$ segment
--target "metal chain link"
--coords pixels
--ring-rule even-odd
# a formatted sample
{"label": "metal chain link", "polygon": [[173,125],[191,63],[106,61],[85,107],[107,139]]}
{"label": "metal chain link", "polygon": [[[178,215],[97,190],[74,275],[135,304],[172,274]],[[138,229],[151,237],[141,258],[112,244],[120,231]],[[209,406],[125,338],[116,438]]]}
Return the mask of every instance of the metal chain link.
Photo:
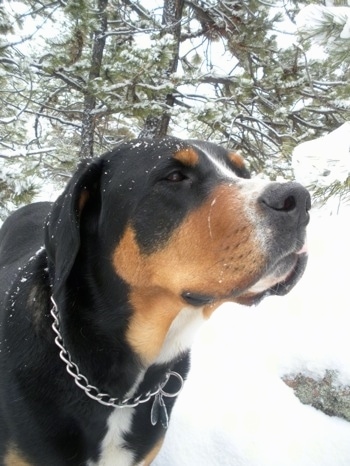
{"label": "metal chain link", "polygon": [[[163,381],[157,385],[155,389],[139,395],[138,396],[120,399],[112,396],[107,393],[103,393],[96,387],[90,384],[86,376],[81,373],[77,364],[73,362],[70,354],[64,345],[63,338],[59,328],[58,306],[52,296],[51,298],[53,305],[50,312],[54,320],[52,324],[52,328],[56,336],[54,341],[60,351],[59,355],[61,359],[66,365],[66,370],[73,378],[76,385],[85,392],[87,396],[105,406],[120,408],[132,408],[148,401],[154,396],[159,394],[166,397],[174,397],[178,395],[182,389],[184,381],[181,375],[174,371],[167,371]],[[180,387],[176,392],[172,393],[165,392],[163,389],[172,375],[180,381]]]}

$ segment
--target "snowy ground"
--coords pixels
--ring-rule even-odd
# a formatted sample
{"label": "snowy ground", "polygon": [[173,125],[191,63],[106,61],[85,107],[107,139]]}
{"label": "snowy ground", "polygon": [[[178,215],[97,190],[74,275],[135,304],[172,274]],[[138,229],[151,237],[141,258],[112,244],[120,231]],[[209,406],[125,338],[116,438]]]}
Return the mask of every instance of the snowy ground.
{"label": "snowy ground", "polygon": [[160,455],[152,465],[157,466],[350,466],[350,423],[324,414],[309,406],[302,405],[281,379],[281,375],[297,371],[322,375],[325,369],[339,369],[344,383],[350,383],[350,314],[348,304],[350,250],[349,245],[350,231],[349,208],[342,207],[338,215],[329,215],[329,210],[314,211],[309,233],[309,266],[302,280],[290,294],[284,297],[270,297],[254,309],[231,304],[221,307],[202,329],[193,347],[193,363],[190,376],[174,410],[170,428]]}

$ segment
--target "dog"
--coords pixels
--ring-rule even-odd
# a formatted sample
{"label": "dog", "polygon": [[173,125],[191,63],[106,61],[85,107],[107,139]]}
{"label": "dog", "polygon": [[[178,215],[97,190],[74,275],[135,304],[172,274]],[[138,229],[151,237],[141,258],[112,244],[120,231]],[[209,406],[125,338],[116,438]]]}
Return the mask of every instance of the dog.
{"label": "dog", "polygon": [[0,236],[0,465],[8,466],[148,466],[160,449],[174,404],[189,370],[190,348],[194,332],[226,300],[252,306],[267,295],[282,295],[288,293],[302,275],[307,262],[306,227],[309,221],[310,195],[305,188],[294,182],[265,182],[251,179],[241,156],[209,142],[167,138],[159,140],[136,140],[122,144],[99,158],[83,162],[55,203],[35,203],[19,209],[4,222]]}

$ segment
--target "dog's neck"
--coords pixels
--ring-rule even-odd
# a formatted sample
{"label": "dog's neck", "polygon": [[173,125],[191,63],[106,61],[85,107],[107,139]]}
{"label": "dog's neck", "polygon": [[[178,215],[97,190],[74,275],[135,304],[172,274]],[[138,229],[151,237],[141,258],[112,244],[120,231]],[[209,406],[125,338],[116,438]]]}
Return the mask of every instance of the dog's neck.
{"label": "dog's neck", "polygon": [[[51,313],[53,320],[52,328],[55,335],[55,343],[58,348],[60,358],[65,365],[68,373],[74,380],[76,384],[88,397],[105,406],[120,408],[135,407],[154,398],[151,420],[153,426],[160,419],[163,424],[167,424],[167,415],[165,406],[162,397],[176,397],[180,392],[183,386],[184,380],[180,374],[169,369],[165,371],[163,379],[147,392],[136,395],[134,394],[139,386],[146,371],[141,371],[133,386],[123,398],[114,397],[107,393],[103,393],[99,388],[91,384],[85,375],[81,373],[77,364],[73,361],[70,353],[66,347],[60,329],[59,314],[57,305],[54,299],[51,297],[52,304]],[[178,388],[173,392],[168,392],[165,388],[171,376],[178,380]]]}

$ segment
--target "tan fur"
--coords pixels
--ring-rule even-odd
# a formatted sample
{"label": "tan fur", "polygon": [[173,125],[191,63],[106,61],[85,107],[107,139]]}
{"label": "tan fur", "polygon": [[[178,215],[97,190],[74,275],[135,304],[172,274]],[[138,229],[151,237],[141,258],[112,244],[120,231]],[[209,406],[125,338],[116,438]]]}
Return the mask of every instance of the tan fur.
{"label": "tan fur", "polygon": [[144,362],[148,364],[155,360],[160,351],[171,324],[181,309],[184,305],[180,297],[163,290],[156,287],[142,287],[133,289],[130,296],[130,301],[134,310],[127,334],[127,339],[136,352],[141,355]]}
{"label": "tan fur", "polygon": [[10,447],[4,459],[4,466],[34,466],[23,458],[16,448]]}
{"label": "tan fur", "polygon": [[178,160],[178,161],[187,166],[193,167],[197,165],[199,158],[198,153],[192,148],[185,148],[187,149],[182,149],[174,154],[174,159]]}
{"label": "tan fur", "polygon": [[144,460],[142,464],[142,466],[150,466],[153,460],[155,459],[159,452],[162,446],[164,440],[163,438],[159,440],[155,446],[147,455]]}
{"label": "tan fur", "polygon": [[244,158],[240,155],[234,152],[230,152],[228,155],[229,158],[233,164],[242,169],[243,168],[245,167],[245,163]]}

